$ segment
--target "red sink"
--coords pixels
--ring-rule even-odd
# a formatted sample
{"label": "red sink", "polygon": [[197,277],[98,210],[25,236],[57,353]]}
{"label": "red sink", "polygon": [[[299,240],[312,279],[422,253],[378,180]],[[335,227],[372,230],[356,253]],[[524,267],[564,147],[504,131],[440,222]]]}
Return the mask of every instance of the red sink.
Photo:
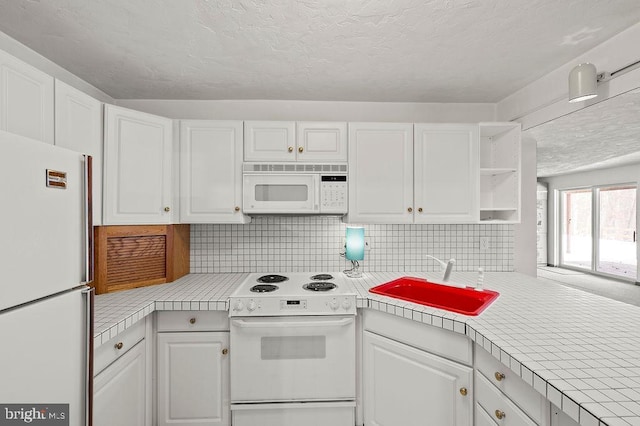
{"label": "red sink", "polygon": [[499,296],[498,292],[487,290],[478,291],[469,287],[462,288],[429,282],[424,279],[412,277],[403,277],[374,287],[368,290],[373,293],[454,312],[472,316],[478,315]]}

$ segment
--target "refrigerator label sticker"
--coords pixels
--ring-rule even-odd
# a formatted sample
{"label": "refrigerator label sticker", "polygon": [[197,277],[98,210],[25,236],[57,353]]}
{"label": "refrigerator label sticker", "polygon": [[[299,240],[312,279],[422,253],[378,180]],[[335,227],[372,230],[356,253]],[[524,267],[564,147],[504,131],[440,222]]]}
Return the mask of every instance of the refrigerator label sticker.
{"label": "refrigerator label sticker", "polygon": [[0,426],[11,426],[28,424],[32,425],[45,426],[55,425],[56,426],[69,426],[69,404],[34,404],[30,403],[18,404],[4,404],[0,403]]}
{"label": "refrigerator label sticker", "polygon": [[66,189],[67,185],[67,173],[59,171],[48,169],[46,171],[46,181],[47,187]]}

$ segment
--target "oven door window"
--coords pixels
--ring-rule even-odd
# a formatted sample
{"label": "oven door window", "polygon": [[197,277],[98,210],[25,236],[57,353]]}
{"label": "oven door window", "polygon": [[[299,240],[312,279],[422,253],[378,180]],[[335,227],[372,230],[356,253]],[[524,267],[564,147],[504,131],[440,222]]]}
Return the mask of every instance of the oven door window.
{"label": "oven door window", "polygon": [[322,359],[326,358],[326,336],[270,336],[261,338],[261,359],[264,360]]}

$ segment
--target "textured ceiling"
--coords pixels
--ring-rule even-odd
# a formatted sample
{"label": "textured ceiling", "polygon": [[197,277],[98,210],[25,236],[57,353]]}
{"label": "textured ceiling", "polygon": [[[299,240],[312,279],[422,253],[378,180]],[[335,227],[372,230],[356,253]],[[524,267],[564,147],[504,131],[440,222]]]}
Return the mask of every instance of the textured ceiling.
{"label": "textured ceiling", "polygon": [[523,133],[523,137],[531,137],[537,141],[537,173],[539,177],[545,177],[635,163],[640,163],[640,90],[635,90],[601,102],[560,118],[530,129]]}
{"label": "textured ceiling", "polygon": [[640,20],[639,0],[218,0],[5,0],[0,3],[0,30],[64,67],[116,99],[258,99],[443,102],[496,102]]}

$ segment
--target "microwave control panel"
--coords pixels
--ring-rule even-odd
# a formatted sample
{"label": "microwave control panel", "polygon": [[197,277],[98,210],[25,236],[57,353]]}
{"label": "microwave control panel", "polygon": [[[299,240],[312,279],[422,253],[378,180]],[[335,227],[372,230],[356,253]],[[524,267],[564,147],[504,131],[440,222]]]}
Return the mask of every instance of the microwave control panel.
{"label": "microwave control panel", "polygon": [[348,209],[347,184],[347,175],[321,175],[320,194],[320,209],[321,213],[330,213],[343,214],[347,213]]}

